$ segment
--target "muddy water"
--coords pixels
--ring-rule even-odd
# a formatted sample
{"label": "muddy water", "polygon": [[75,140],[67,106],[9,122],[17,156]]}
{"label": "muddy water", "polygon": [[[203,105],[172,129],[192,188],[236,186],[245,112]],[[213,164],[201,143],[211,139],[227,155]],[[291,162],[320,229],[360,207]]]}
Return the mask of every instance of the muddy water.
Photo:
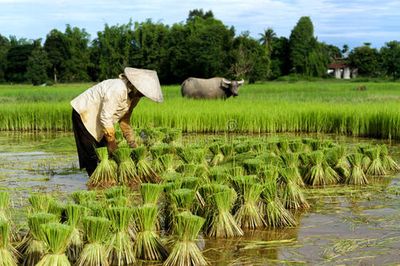
{"label": "muddy water", "polygon": [[[298,227],[279,230],[265,230],[246,232],[244,237],[225,240],[204,240],[200,243],[212,265],[380,265],[400,265],[400,174],[361,188],[345,187],[334,187],[322,190],[318,189],[308,190],[307,195],[312,207],[308,212],[296,213]],[[72,135],[63,133],[46,134],[4,133],[0,134],[0,190],[11,191],[16,216],[23,216],[23,207],[27,204],[26,197],[31,191],[47,191],[64,198],[69,192],[86,188],[87,174],[78,169],[76,152]],[[400,144],[392,144],[392,151],[399,162],[400,156]],[[350,142],[362,142],[371,140],[340,138],[339,141]],[[188,137],[193,141],[193,136]]]}

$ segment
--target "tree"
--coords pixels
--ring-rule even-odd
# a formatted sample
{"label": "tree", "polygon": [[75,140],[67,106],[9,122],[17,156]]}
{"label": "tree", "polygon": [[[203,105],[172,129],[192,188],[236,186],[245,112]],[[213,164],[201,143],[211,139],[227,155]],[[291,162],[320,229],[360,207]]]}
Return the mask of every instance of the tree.
{"label": "tree", "polygon": [[271,69],[269,77],[271,79],[275,79],[281,76],[288,75],[290,72],[291,67],[290,56],[290,51],[289,40],[284,37],[276,38],[276,36],[272,42],[273,48],[272,46],[271,61]]}
{"label": "tree", "polygon": [[351,66],[357,68],[359,75],[364,76],[375,76],[379,75],[380,70],[379,63],[379,53],[375,48],[371,48],[370,45],[365,45],[358,47],[354,48],[349,54],[348,59]]}
{"label": "tree", "polygon": [[7,53],[10,48],[10,41],[5,37],[0,34],[0,82],[4,82],[5,80],[5,75],[7,64]]}
{"label": "tree", "polygon": [[47,70],[51,64],[44,49],[40,47],[36,47],[32,52],[28,60],[26,77],[33,85],[37,85],[45,83],[48,79]]}
{"label": "tree", "polygon": [[322,47],[318,44],[317,40],[314,36],[314,27],[309,17],[301,17],[299,21],[292,31],[290,35],[289,43],[290,47],[290,58],[294,72],[300,74],[308,76],[319,76],[323,75],[326,70],[326,64],[327,64]]}
{"label": "tree", "polygon": [[400,76],[400,42],[396,41],[391,41],[387,43],[386,43],[384,47],[381,48],[380,53],[382,60],[382,67],[386,74],[390,76],[394,79],[398,79]]}
{"label": "tree", "polygon": [[44,48],[47,53],[48,59],[50,63],[49,69],[50,67],[49,73],[53,78],[54,82],[57,83],[59,78],[59,76],[63,77],[66,65],[67,59],[71,57],[70,53],[69,53],[67,40],[65,34],[61,32],[56,29],[52,29],[48,35],[47,33],[46,39],[44,44]]}
{"label": "tree", "polygon": [[210,10],[206,12],[203,11],[203,9],[193,9],[195,10],[190,10],[189,13],[187,20],[187,22],[193,21],[196,17],[201,17],[199,18],[205,19],[214,18],[213,12]]}
{"label": "tree", "polygon": [[276,34],[273,30],[272,28],[267,28],[267,29],[263,31],[265,32],[261,34],[260,33],[261,37],[259,40],[264,47],[265,47],[266,55],[267,55],[266,60],[267,66],[268,76],[270,76],[271,68],[271,57],[273,46],[273,41],[276,36]]}
{"label": "tree", "polygon": [[40,40],[32,41],[28,41],[25,39],[21,39],[17,40],[15,37],[11,37],[10,42],[11,46],[7,53],[6,58],[7,64],[5,76],[7,81],[21,83],[27,81],[26,76],[28,62],[29,56],[30,58],[32,52],[36,47],[40,45]]}

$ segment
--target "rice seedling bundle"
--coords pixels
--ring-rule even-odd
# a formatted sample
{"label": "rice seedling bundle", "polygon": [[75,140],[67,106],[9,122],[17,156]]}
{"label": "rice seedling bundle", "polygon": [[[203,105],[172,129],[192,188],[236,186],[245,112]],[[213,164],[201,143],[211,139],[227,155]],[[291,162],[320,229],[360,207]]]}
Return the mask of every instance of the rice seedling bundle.
{"label": "rice seedling bundle", "polygon": [[118,165],[118,173],[117,177],[118,181],[119,184],[132,185],[136,185],[140,183],[140,179],[138,177],[136,170],[136,166],[134,162],[131,157],[131,148],[127,147],[120,147],[116,150],[115,154],[117,159]]}
{"label": "rice seedling bundle", "polygon": [[111,186],[116,185],[118,180],[117,173],[117,163],[113,160],[109,159],[108,151],[107,147],[96,148],[96,153],[99,160],[100,161],[97,166],[95,170],[89,178],[88,186],[93,187],[107,187]]}
{"label": "rice seedling bundle", "polygon": [[199,167],[197,164],[191,163],[186,163],[179,165],[176,169],[177,172],[182,174],[186,176],[192,176],[196,175],[196,172]]}
{"label": "rice seedling bundle", "polygon": [[158,261],[164,260],[168,255],[168,254],[161,241],[159,236],[156,231],[157,218],[158,214],[158,207],[153,204],[145,204],[144,206],[133,208],[133,215],[136,233],[136,237],[133,250],[136,257],[137,258],[145,260]]}
{"label": "rice seedling bundle", "polygon": [[50,203],[53,200],[52,197],[46,194],[40,193],[36,193],[29,196],[28,200],[31,205],[31,212],[35,213],[44,212],[48,212]]}
{"label": "rice seedling bundle", "polygon": [[200,265],[198,266],[208,265],[207,261],[196,244],[196,240],[202,227],[204,223],[204,218],[194,215],[189,212],[184,212],[179,214],[178,214],[176,218],[177,222],[172,250],[163,265],[166,266],[189,266]]}
{"label": "rice seedling bundle", "polygon": [[290,168],[292,173],[292,178],[298,186],[303,187],[305,186],[304,182],[301,176],[301,174],[299,168],[300,161],[299,160],[299,154],[297,153],[285,153],[281,155],[281,156],[284,167],[285,168]]}
{"label": "rice seedling bundle", "polygon": [[9,222],[10,220],[10,215],[9,211],[10,203],[10,198],[9,193],[5,191],[1,191],[0,194],[0,221],[4,221]]}
{"label": "rice seedling bundle", "polygon": [[310,162],[308,168],[308,170],[304,178],[305,183],[312,186],[322,186],[329,185],[337,183],[339,177],[333,169],[329,167],[325,160],[323,151],[314,151],[309,154],[309,158]]}
{"label": "rice seedling bundle", "polygon": [[277,144],[278,148],[279,148],[279,152],[282,154],[283,153],[287,153],[292,152],[290,148],[289,141],[288,139],[284,139],[280,140]]}
{"label": "rice seedling bundle", "polygon": [[10,227],[9,223],[5,220],[0,220],[0,265],[3,266],[17,266],[17,259],[18,253],[16,249],[10,244]]}
{"label": "rice seedling bundle", "polygon": [[54,214],[61,219],[63,219],[64,218],[65,206],[64,204],[54,199],[53,199],[49,202],[48,213]]}
{"label": "rice seedling bundle", "polygon": [[225,160],[227,160],[233,156],[234,152],[234,147],[230,144],[224,144],[220,146],[220,149],[223,155]]}
{"label": "rice seedling bundle", "polygon": [[251,229],[251,230],[259,228],[264,225],[264,220],[260,208],[260,196],[263,190],[263,186],[259,183],[255,176],[239,176],[232,179],[235,189],[238,193],[238,200],[237,204],[238,206],[234,217],[238,225],[243,229]]}
{"label": "rice seedling bundle", "polygon": [[346,147],[342,145],[338,145],[337,147],[332,148],[328,150],[327,155],[327,161],[340,176],[343,179],[348,177],[350,173],[350,167],[351,167],[347,157],[348,153]]}
{"label": "rice seedling bundle", "polygon": [[310,206],[308,203],[298,182],[298,173],[297,168],[284,168],[280,170],[280,181],[282,189],[281,193],[282,201],[283,205],[288,209],[293,209],[297,210],[298,209],[309,208]]}
{"label": "rice seedling bundle", "polygon": [[58,217],[56,215],[47,213],[37,213],[28,217],[28,222],[29,230],[28,234],[23,241],[19,244],[17,248],[23,256],[23,265],[32,266],[36,265],[43,256],[47,250],[47,248],[44,241],[43,242],[41,225],[49,223],[53,223],[58,221]]}
{"label": "rice seedling bundle", "polygon": [[140,189],[143,204],[153,204],[157,205],[158,202],[163,192],[164,188],[164,186],[160,184],[146,183],[142,183]]}
{"label": "rice seedling bundle", "polygon": [[207,235],[211,237],[215,237],[217,238],[222,237],[227,238],[237,236],[242,236],[243,232],[231,213],[231,211],[236,200],[237,196],[236,192],[230,188],[217,193],[212,196],[212,200],[214,204],[213,209],[210,209],[208,216],[210,216],[209,221],[211,221],[207,225]]}
{"label": "rice seedling bundle", "polygon": [[142,146],[135,148],[132,150],[133,154],[133,158],[136,164],[137,168],[137,172],[138,176],[142,182],[147,182],[156,183],[160,182],[160,177],[152,168],[150,164],[147,160],[147,152],[145,146]]}
{"label": "rice seedling bundle", "polygon": [[196,191],[192,189],[185,188],[181,188],[171,192],[172,205],[171,208],[173,209],[174,215],[175,215],[180,212],[187,211],[193,211],[196,199]]}
{"label": "rice seedling bundle", "polygon": [[74,204],[68,204],[65,209],[67,218],[66,224],[70,226],[72,229],[70,243],[67,250],[67,256],[71,262],[77,261],[82,250],[84,245],[83,238],[83,234],[81,226],[81,221],[85,216],[87,212],[86,207]]}
{"label": "rice seedling bundle", "polygon": [[242,142],[234,146],[234,149],[237,154],[240,154],[249,152],[251,150],[251,146],[249,142]]}
{"label": "rice seedling bundle", "polygon": [[160,130],[156,128],[152,128],[146,127],[147,128],[143,128],[139,129],[139,134],[138,134],[141,138],[143,143],[147,146],[149,147],[154,145],[157,144],[161,143],[164,137],[164,133],[160,131]]}
{"label": "rice seedling bundle", "polygon": [[116,196],[118,197],[111,198],[106,200],[105,205],[107,207],[127,207],[131,206],[131,202],[129,198],[128,197],[120,196]]}
{"label": "rice seedling bundle", "polygon": [[285,227],[292,226],[296,225],[293,215],[286,209],[278,197],[277,180],[272,178],[264,180],[264,189],[262,193],[262,196],[265,203],[262,207],[265,214],[265,220],[266,226],[274,228],[281,227]]}
{"label": "rice seedling bundle", "polygon": [[220,144],[216,142],[214,142],[208,147],[212,154],[212,159],[211,157],[210,164],[211,166],[215,166],[223,162],[224,160],[224,156],[220,148]]}
{"label": "rice seedling bundle", "polygon": [[369,157],[370,161],[370,163],[367,169],[366,173],[367,175],[378,176],[382,176],[386,175],[386,172],[381,159],[381,146],[378,145],[373,148],[371,148],[365,151],[365,154]]}
{"label": "rice seedling bundle", "polygon": [[348,177],[344,179],[345,184],[360,185],[368,184],[368,180],[362,168],[362,161],[364,157],[364,155],[360,153],[356,152],[349,155],[348,154],[348,159],[351,165],[351,168],[350,173]]}
{"label": "rice seedling bundle", "polygon": [[162,145],[155,145],[157,146],[153,146],[150,148],[150,152],[153,160],[152,163],[153,169],[158,173],[163,173],[165,169],[164,170],[164,166],[161,160],[161,158],[168,150]]}
{"label": "rice seedling bundle", "polygon": [[66,266],[71,265],[66,254],[65,253],[70,241],[70,239],[73,228],[67,225],[56,223],[49,223],[41,226],[42,234],[42,239],[46,244],[48,252],[38,263],[37,266]]}
{"label": "rice seedling bundle", "polygon": [[107,199],[117,198],[122,197],[129,197],[130,189],[126,186],[113,186],[115,187],[106,188],[108,189],[104,190],[104,194]]}
{"label": "rice seedling bundle", "polygon": [[209,179],[211,182],[222,183],[227,183],[230,177],[229,172],[230,169],[225,167],[215,166],[217,167],[212,167],[209,172]]}
{"label": "rice seedling bundle", "polygon": [[302,152],[304,149],[304,145],[301,140],[302,139],[295,139],[297,140],[293,140],[289,141],[289,147],[291,151],[295,153],[298,152]]}
{"label": "rice seedling bundle", "polygon": [[260,172],[264,163],[263,162],[262,160],[258,159],[254,158],[256,159],[247,159],[243,161],[243,168],[244,168],[247,175],[258,175]]}
{"label": "rice seedling bundle", "polygon": [[386,145],[381,145],[381,151],[380,156],[381,154],[381,159],[384,169],[388,171],[400,171],[400,167],[393,158],[389,155],[388,148]]}
{"label": "rice seedling bundle", "polygon": [[86,205],[87,202],[95,201],[97,196],[97,192],[95,191],[82,190],[80,191],[76,191],[71,194],[71,197],[76,204],[85,205]]}
{"label": "rice seedling bundle", "polygon": [[113,207],[106,210],[106,216],[111,222],[112,233],[108,244],[108,248],[107,252],[108,256],[108,260],[111,265],[129,265],[135,263],[135,256],[132,248],[133,244],[130,234],[129,229],[129,223],[132,215],[132,211],[130,208],[122,207]]}
{"label": "rice seedling bundle", "polygon": [[180,140],[182,136],[182,131],[181,129],[171,128],[164,128],[164,130],[163,131],[165,135],[164,134],[163,142],[172,145],[176,145]]}
{"label": "rice seedling bundle", "polygon": [[266,144],[265,146],[264,142],[260,141],[255,141],[250,143],[251,150],[257,154],[259,154],[265,152],[266,148]]}
{"label": "rice seedling bundle", "polygon": [[108,256],[106,243],[110,237],[110,227],[111,223],[108,219],[101,217],[84,217],[83,220],[83,225],[87,241],[80,255],[79,259],[77,263],[78,266],[107,266],[109,265],[107,257]]}
{"label": "rice seedling bundle", "polygon": [[160,160],[163,166],[164,172],[164,174],[170,173],[174,173],[175,172],[174,155],[172,154],[165,154],[160,157]]}

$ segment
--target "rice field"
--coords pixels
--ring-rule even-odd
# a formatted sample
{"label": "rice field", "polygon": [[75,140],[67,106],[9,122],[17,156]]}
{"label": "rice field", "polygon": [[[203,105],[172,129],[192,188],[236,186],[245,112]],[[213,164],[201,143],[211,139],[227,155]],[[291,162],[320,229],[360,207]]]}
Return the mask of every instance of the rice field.
{"label": "rice field", "polygon": [[[151,126],[180,128],[186,133],[221,133],[225,132],[248,133],[273,133],[282,132],[305,133],[328,133],[352,136],[369,137],[387,139],[400,139],[400,115],[398,111],[398,102],[400,98],[400,85],[396,83],[366,83],[367,91],[357,91],[357,87],[364,84],[345,81],[327,81],[323,82],[299,82],[295,83],[273,82],[262,84],[245,85],[241,88],[239,97],[226,100],[189,100],[181,98],[179,86],[163,86],[166,101],[162,104],[156,104],[144,99],[135,110],[132,119],[132,124],[136,127],[146,127]],[[35,87],[20,85],[0,85],[0,130],[14,131],[18,130],[27,131],[37,130],[46,131],[71,131],[71,125],[69,101],[90,86],[90,84],[70,84],[51,87]]]}

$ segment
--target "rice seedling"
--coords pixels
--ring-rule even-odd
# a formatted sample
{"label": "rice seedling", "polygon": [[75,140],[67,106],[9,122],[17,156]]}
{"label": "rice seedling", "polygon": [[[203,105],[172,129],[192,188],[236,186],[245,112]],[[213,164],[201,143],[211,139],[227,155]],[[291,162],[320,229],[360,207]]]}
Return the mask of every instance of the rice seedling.
{"label": "rice seedling", "polygon": [[388,148],[386,145],[381,145],[381,151],[380,156],[381,154],[381,159],[384,169],[388,171],[400,171],[400,167],[393,158],[389,155]]}
{"label": "rice seedling", "polygon": [[235,189],[238,193],[238,206],[234,217],[238,225],[243,229],[249,229],[253,230],[262,227],[264,224],[264,220],[261,213],[260,206],[260,196],[263,190],[263,186],[259,184],[255,176],[239,176],[232,179]]}
{"label": "rice seedling", "polygon": [[22,255],[22,264],[28,266],[32,266],[36,265],[43,256],[48,249],[43,241],[42,234],[41,225],[48,223],[58,222],[58,218],[55,214],[41,213],[37,213],[28,217],[28,221],[29,231],[27,235],[23,240],[17,247],[17,251],[18,249]]}
{"label": "rice seedling", "polygon": [[231,158],[234,154],[234,147],[230,144],[224,144],[220,146],[220,149],[224,157],[224,161],[226,161]]}
{"label": "rice seedling", "polygon": [[337,174],[326,162],[324,157],[324,153],[321,151],[314,151],[309,154],[310,165],[308,166],[308,170],[304,178],[305,183],[312,186],[322,186],[334,184],[339,180],[339,176]]}
{"label": "rice seedling", "polygon": [[165,154],[160,157],[160,160],[163,166],[164,172],[164,176],[167,173],[173,173],[175,172],[174,155],[172,154]]}
{"label": "rice seedling", "polygon": [[163,155],[167,153],[168,151],[168,147],[170,147],[166,144],[162,145],[163,144],[159,145],[153,146],[150,148],[150,152],[153,160],[152,161],[152,166],[155,172],[159,173],[163,173],[165,169],[164,170],[164,165],[161,159]]}
{"label": "rice seedling", "polygon": [[293,216],[284,206],[280,200],[278,194],[277,183],[277,179],[270,178],[265,180],[264,185],[264,189],[262,193],[262,197],[265,203],[262,207],[265,214],[265,219],[264,219],[266,226],[274,228],[281,227],[287,227],[296,225],[296,222]]}
{"label": "rice seedling", "polygon": [[131,157],[131,149],[128,147],[120,147],[116,150],[115,154],[117,159],[118,165],[118,172],[117,179],[119,184],[132,185],[134,186],[140,183],[140,179],[138,177],[136,170],[136,166],[134,162]]}
{"label": "rice seedling", "polygon": [[207,231],[208,236],[217,238],[222,237],[227,238],[237,236],[242,236],[243,232],[232,215],[231,211],[236,200],[237,196],[236,192],[230,188],[223,191],[216,193],[212,195],[212,200],[214,204],[214,209],[210,210],[208,216],[210,216]]}
{"label": "rice seedling", "polygon": [[49,203],[48,212],[55,215],[62,220],[63,218],[64,220],[65,212],[65,205],[61,202],[57,201],[59,200],[52,199]]}
{"label": "rice seedling", "polygon": [[263,165],[263,161],[255,158],[256,159],[247,159],[243,161],[243,168],[244,168],[247,175],[257,175],[259,174],[261,170]]}
{"label": "rice seedling", "polygon": [[95,201],[97,196],[97,192],[95,191],[82,190],[80,191],[76,191],[71,194],[71,197],[76,204],[85,205],[86,205],[86,203],[91,201]]}
{"label": "rice seedling", "polygon": [[48,252],[38,263],[37,266],[52,266],[56,265],[61,266],[66,266],[71,265],[65,253],[70,241],[70,239],[73,228],[67,225],[56,223],[50,223],[48,224],[41,225],[42,235],[42,239],[46,244]]}
{"label": "rice seedling", "polygon": [[10,227],[9,223],[5,220],[0,220],[0,265],[3,266],[17,266],[17,259],[19,255],[16,249],[11,245],[10,240]]}
{"label": "rice seedling", "polygon": [[83,248],[84,243],[83,240],[83,233],[81,227],[81,220],[84,218],[87,211],[86,207],[74,204],[68,204],[65,209],[67,218],[66,224],[72,228],[70,243],[67,250],[67,255],[68,259],[72,262],[76,262]]}
{"label": "rice seedling", "polygon": [[290,148],[289,141],[288,139],[284,139],[280,140],[277,144],[277,145],[279,149],[280,154],[284,153],[288,153],[292,152]]}
{"label": "rice seedling", "polygon": [[362,162],[364,155],[361,155],[363,154],[356,152],[358,153],[353,153],[349,155],[348,154],[348,159],[351,165],[351,168],[350,173],[348,177],[344,179],[345,184],[360,185],[368,184],[368,180],[362,168]]}
{"label": "rice seedling", "polygon": [[224,183],[228,182],[230,176],[229,173],[229,168],[218,166],[214,167],[212,167],[209,172],[209,180],[212,182],[220,183]]}
{"label": "rice seedling", "polygon": [[90,187],[107,187],[111,186],[116,185],[118,180],[117,175],[117,163],[109,158],[107,147],[96,148],[96,153],[99,160],[100,161],[97,166],[95,170],[89,178],[88,185]]}
{"label": "rice seedling", "polygon": [[295,139],[297,140],[293,140],[289,141],[289,148],[292,152],[296,153],[298,152],[302,152],[304,149],[304,145],[301,140],[302,139]]}
{"label": "rice seedling", "polygon": [[160,182],[160,177],[152,168],[147,159],[147,152],[145,146],[142,146],[135,148],[132,150],[133,154],[133,158],[137,168],[137,174],[141,181],[143,182],[147,182],[156,183]]}
{"label": "rice seedling", "polygon": [[198,216],[193,215],[189,212],[184,212],[177,215],[176,219],[177,221],[176,229],[174,235],[173,247],[168,257],[163,265],[166,266],[174,266],[178,265],[181,266],[204,265],[208,265],[207,261],[196,244],[196,240],[201,229],[204,223],[204,219]]}
{"label": "rice seedling", "polygon": [[87,241],[80,255],[79,259],[77,263],[78,266],[107,266],[109,265],[107,257],[107,248],[106,243],[110,237],[110,227],[111,223],[108,219],[101,217],[84,217],[83,220],[83,225]]}
{"label": "rice seedling", "polygon": [[9,193],[5,191],[1,191],[0,194],[0,221],[3,221],[10,222],[10,215],[9,211],[10,199]]}
{"label": "rice seedling", "polygon": [[179,165],[176,169],[177,172],[183,174],[185,176],[195,176],[196,174],[196,172],[199,167],[197,164],[191,163],[186,163]]}
{"label": "rice seedling", "polygon": [[133,216],[135,227],[136,237],[133,248],[134,253],[137,258],[145,260],[160,261],[164,260],[168,255],[168,254],[161,241],[159,236],[156,231],[157,218],[158,214],[158,207],[153,204],[145,204],[144,206],[133,208]]}
{"label": "rice seedling", "polygon": [[120,196],[116,196],[118,197],[111,198],[106,200],[105,205],[107,207],[127,207],[131,206],[131,202],[129,198],[128,197]]}
{"label": "rice seedling", "polygon": [[328,150],[327,155],[327,161],[340,176],[343,179],[348,177],[350,173],[350,167],[351,167],[347,157],[348,153],[346,147],[342,145],[338,145],[338,146]]}
{"label": "rice seedling", "polygon": [[291,177],[296,184],[301,187],[304,187],[305,185],[300,173],[299,168],[300,163],[299,160],[299,154],[297,153],[283,153],[285,154],[281,154],[282,161],[285,168],[289,168],[292,169]]}
{"label": "rice seedling", "polygon": [[160,184],[146,183],[142,183],[140,189],[143,204],[153,204],[157,205],[158,202],[163,192],[164,188],[164,186]]}
{"label": "rice seedling", "polygon": [[173,146],[177,145],[181,139],[182,135],[182,131],[181,129],[171,128],[164,128],[163,132],[165,133],[163,140],[164,143],[167,143]]}
{"label": "rice seedling", "polygon": [[212,159],[211,157],[210,164],[211,166],[215,166],[223,162],[224,160],[224,156],[220,148],[220,144],[216,142],[214,142],[208,147],[212,154]]}
{"label": "rice seedling", "polygon": [[132,211],[130,208],[122,207],[113,207],[106,210],[106,216],[111,222],[112,233],[108,243],[108,248],[107,252],[108,256],[108,260],[111,265],[129,265],[135,263],[135,256],[132,248],[133,244],[129,230],[129,223],[132,215]]}
{"label": "rice seedling", "polygon": [[245,141],[247,142],[241,142],[235,145],[234,148],[234,149],[237,154],[241,154],[249,152],[251,150],[251,146],[249,142]]}
{"label": "rice seedling", "polygon": [[295,170],[298,168],[284,168],[280,170],[280,181],[282,189],[281,193],[282,201],[283,205],[288,209],[293,209],[297,210],[298,209],[309,208],[310,206],[307,201],[299,184],[298,183],[298,171]]}
{"label": "rice seedling", "polygon": [[381,158],[381,146],[377,145],[376,147],[372,148],[366,150],[365,153],[369,158],[370,159],[370,163],[367,169],[366,173],[367,175],[376,176],[382,176],[386,175],[386,172],[383,165]]}
{"label": "rice seedling", "polygon": [[47,194],[39,193],[34,193],[36,194],[31,194],[28,199],[28,200],[31,205],[31,209],[29,210],[33,213],[46,212],[48,212],[50,203],[53,200],[52,197]]}
{"label": "rice seedling", "polygon": [[140,128],[138,134],[140,136],[143,143],[145,145],[149,147],[159,143],[163,140],[164,136],[163,132],[162,132],[156,128],[151,128],[148,127],[144,128]]}
{"label": "rice seedling", "polygon": [[171,196],[172,201],[171,208],[174,215],[174,216],[180,212],[184,211],[188,211],[192,212],[194,210],[196,199],[196,191],[192,189],[185,188],[181,188],[171,192],[170,196]]}

